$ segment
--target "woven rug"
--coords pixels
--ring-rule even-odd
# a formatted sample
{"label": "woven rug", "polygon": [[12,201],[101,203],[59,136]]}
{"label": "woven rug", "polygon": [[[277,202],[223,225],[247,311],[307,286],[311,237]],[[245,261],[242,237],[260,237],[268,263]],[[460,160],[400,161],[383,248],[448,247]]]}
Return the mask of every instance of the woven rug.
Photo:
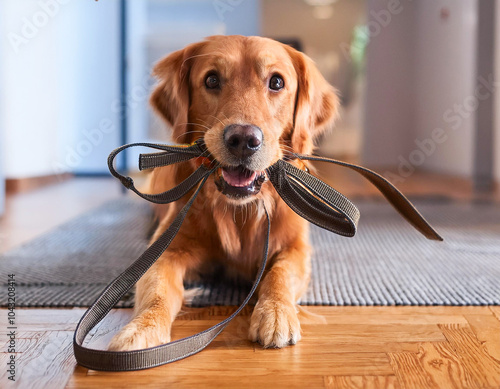
{"label": "woven rug", "polygon": [[[417,207],[445,239],[442,243],[428,241],[403,221],[396,211],[382,201],[355,201],[361,212],[359,231],[354,238],[344,238],[312,226],[311,238],[314,249],[312,281],[300,303],[311,305],[500,305],[500,207],[496,204],[478,204],[445,202],[416,202]],[[0,256],[0,271],[4,284],[8,274],[16,274],[16,305],[24,307],[88,307],[108,283],[119,274],[143,252],[147,243],[146,233],[151,223],[151,210],[148,204],[125,198],[108,203]],[[197,290],[192,301],[192,306],[223,305],[239,305],[251,286],[247,284],[231,284],[215,278],[201,284],[186,285]],[[119,307],[133,306],[133,291],[119,303]],[[2,307],[7,304],[7,293],[1,293],[0,300]]]}

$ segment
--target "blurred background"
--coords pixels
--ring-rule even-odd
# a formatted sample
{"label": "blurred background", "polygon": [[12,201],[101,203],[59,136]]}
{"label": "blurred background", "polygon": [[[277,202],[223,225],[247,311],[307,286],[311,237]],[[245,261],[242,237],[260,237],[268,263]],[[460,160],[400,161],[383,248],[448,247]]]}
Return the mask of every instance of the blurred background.
{"label": "blurred background", "polygon": [[[384,173],[394,183],[413,194],[439,195],[472,199],[488,197],[499,198],[494,186],[500,179],[500,124],[495,113],[500,103],[495,97],[500,64],[497,60],[500,34],[500,8],[495,0],[145,0],[1,0],[0,5],[0,214],[5,213],[0,225],[0,244],[13,244],[16,229],[27,232],[39,213],[46,221],[45,211],[60,214],[60,221],[96,202],[119,194],[118,184],[97,177],[109,177],[105,159],[112,149],[127,142],[169,140],[166,126],[149,110],[148,97],[155,81],[150,77],[152,65],[162,57],[206,36],[217,34],[261,35],[296,45],[314,60],[326,79],[338,89],[342,99],[341,119],[335,129],[320,141],[318,154],[358,162]],[[356,177],[338,178],[353,195],[361,195],[371,191]],[[130,154],[119,162],[121,168],[136,169],[136,155]],[[31,220],[17,224],[13,215],[24,210]],[[320,166],[320,172],[333,182],[338,174]]]}

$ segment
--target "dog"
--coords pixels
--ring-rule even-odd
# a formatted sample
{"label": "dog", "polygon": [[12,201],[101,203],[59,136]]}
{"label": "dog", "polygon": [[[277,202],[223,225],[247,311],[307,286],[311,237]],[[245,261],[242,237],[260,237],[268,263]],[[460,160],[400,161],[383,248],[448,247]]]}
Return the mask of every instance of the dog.
{"label": "dog", "polygon": [[[267,348],[279,348],[297,343],[301,337],[297,303],[308,286],[311,270],[311,249],[308,236],[308,223],[288,207],[267,180],[265,170],[281,158],[290,158],[295,153],[312,153],[315,139],[333,125],[337,116],[339,100],[335,90],[322,76],[310,58],[291,47],[264,37],[212,36],[169,55],[158,62],[152,71],[158,82],[149,102],[172,130],[172,140],[177,143],[191,143],[202,138],[211,159],[218,161],[221,165],[214,177],[209,179],[199,194],[172,244],[137,283],[134,317],[111,341],[109,349],[115,351],[135,350],[164,344],[171,340],[171,326],[183,303],[184,292],[183,281],[204,269],[209,269],[222,264],[227,273],[253,280],[262,261],[266,227],[265,206],[271,218],[268,266],[257,293],[258,298],[250,320],[249,339]],[[154,169],[150,183],[150,193],[162,192],[178,184],[189,176],[202,162],[197,159],[172,166]],[[187,201],[189,196],[159,209],[159,225],[153,237],[154,242],[166,229]],[[300,170],[309,168],[295,158],[293,162]]]}

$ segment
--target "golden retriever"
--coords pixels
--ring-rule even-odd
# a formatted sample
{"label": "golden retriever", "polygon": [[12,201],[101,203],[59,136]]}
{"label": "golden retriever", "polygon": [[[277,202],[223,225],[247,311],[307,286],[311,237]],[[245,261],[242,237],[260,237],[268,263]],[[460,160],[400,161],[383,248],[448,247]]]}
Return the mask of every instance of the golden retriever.
{"label": "golden retriever", "polygon": [[[265,169],[290,153],[312,153],[313,140],[332,124],[337,115],[338,98],[333,87],[326,82],[309,57],[288,46],[267,38],[236,36],[213,36],[171,54],[157,63],[153,71],[159,82],[151,97],[151,104],[172,129],[172,141],[179,143],[190,143],[202,137],[211,157],[221,163],[218,173],[205,184],[172,244],[137,284],[134,317],[111,341],[109,350],[132,350],[156,346],[170,341],[171,325],[182,306],[184,294],[183,281],[198,271],[221,264],[229,271],[253,281],[262,259],[266,223],[263,203],[272,217],[268,267],[258,290],[258,300],[251,317],[249,339],[266,347],[280,348],[300,340],[301,332],[296,303],[308,286],[311,269],[311,250],[308,238],[308,223],[289,208],[266,179]],[[153,193],[162,192],[178,184],[192,173],[202,162],[194,160],[174,166],[154,169],[149,190]],[[187,196],[181,200],[161,208],[159,226],[153,239],[157,238],[169,225],[187,200]],[[295,159],[294,164],[302,170],[307,167]]]}

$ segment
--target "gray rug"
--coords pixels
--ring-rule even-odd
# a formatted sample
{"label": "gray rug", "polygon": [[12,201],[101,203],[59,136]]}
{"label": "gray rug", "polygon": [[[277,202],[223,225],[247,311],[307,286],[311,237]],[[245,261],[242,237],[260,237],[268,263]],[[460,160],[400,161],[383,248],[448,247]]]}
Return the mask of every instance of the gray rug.
{"label": "gray rug", "polygon": [[[311,236],[314,249],[312,284],[300,303],[313,305],[500,305],[500,207],[496,204],[476,204],[444,202],[415,202],[419,209],[445,238],[445,242],[439,243],[428,241],[406,224],[385,201],[356,201],[362,214],[358,234],[353,238],[344,238],[312,226]],[[88,307],[105,286],[143,252],[147,244],[146,232],[150,226],[151,212],[147,203],[124,198],[106,204],[42,236],[0,256],[0,273],[4,275],[14,273],[17,281],[16,298],[17,307]],[[250,285],[234,285],[213,279],[202,285],[186,285],[202,288],[192,301],[192,306],[221,305],[238,305],[246,295]],[[120,303],[119,307],[133,306],[133,294],[129,293]],[[7,294],[2,292],[0,299],[1,306],[7,305]]]}

